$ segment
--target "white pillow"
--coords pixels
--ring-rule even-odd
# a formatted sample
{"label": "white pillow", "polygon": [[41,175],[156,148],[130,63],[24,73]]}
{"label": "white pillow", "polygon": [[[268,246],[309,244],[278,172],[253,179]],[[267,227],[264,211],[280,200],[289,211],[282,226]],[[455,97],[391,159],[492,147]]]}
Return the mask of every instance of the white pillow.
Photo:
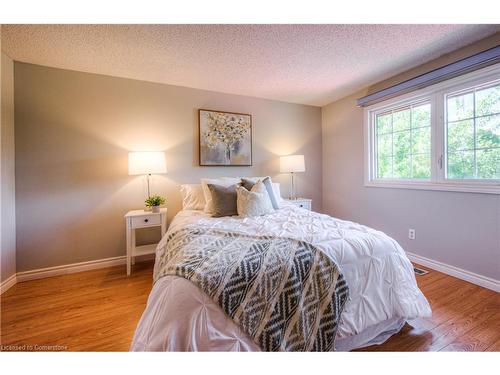
{"label": "white pillow", "polygon": [[204,210],[206,203],[203,191],[201,184],[183,184],[180,188],[182,198],[182,202],[183,210]]}
{"label": "white pillow", "polygon": [[[275,201],[278,206],[279,207],[272,207],[275,208],[279,208],[280,204],[283,200],[280,193],[280,185],[279,183],[275,183],[273,182],[271,177],[270,176],[267,176],[263,177],[243,177],[246,179],[251,181],[255,183],[259,180],[264,180],[265,178],[269,178],[272,187],[272,191]],[[272,193],[268,191],[269,195],[270,194]],[[273,201],[272,199],[271,197],[271,201]]]}
{"label": "white pillow", "polygon": [[232,185],[240,183],[240,178],[234,178],[224,177],[226,178],[209,179],[205,178],[201,179],[201,184],[206,204],[203,211],[209,214],[213,214],[214,209],[212,201],[210,189],[208,188],[208,184],[213,184],[228,187]]}
{"label": "white pillow", "polygon": [[275,212],[265,186],[260,179],[252,188],[250,192],[244,187],[239,186],[236,188],[237,196],[237,210],[239,216],[259,216]]}
{"label": "white pillow", "polygon": [[278,204],[283,201],[283,198],[281,197],[280,188],[280,183],[276,183],[272,182],[272,184],[274,195]]}

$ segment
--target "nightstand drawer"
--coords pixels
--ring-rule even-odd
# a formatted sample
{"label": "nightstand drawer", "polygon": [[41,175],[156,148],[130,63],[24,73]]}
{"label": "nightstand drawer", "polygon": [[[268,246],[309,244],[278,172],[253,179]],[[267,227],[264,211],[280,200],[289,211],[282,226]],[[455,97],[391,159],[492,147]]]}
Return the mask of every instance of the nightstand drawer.
{"label": "nightstand drawer", "polygon": [[161,216],[159,215],[146,215],[148,216],[143,216],[131,217],[131,227],[133,228],[144,227],[154,225],[159,225],[161,222]]}

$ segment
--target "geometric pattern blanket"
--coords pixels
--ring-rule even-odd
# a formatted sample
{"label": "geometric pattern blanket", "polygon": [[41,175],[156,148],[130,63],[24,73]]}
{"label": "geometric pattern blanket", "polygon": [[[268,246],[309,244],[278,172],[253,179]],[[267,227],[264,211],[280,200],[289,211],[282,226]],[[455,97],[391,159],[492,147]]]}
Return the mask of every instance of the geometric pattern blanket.
{"label": "geometric pattern blanket", "polygon": [[155,281],[166,275],[176,275],[190,280],[214,300],[231,319],[265,351],[334,351],[335,337],[341,314],[348,297],[348,288],[345,280],[337,265],[319,249],[303,241],[265,236],[254,236],[219,230],[186,227],[168,235],[166,244],[158,250],[157,262],[154,277]]}

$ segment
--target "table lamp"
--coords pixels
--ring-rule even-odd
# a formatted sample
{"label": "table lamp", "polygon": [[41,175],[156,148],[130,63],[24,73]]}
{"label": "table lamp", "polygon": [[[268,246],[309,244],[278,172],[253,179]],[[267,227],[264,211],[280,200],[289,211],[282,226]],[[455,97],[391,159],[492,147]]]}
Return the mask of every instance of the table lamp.
{"label": "table lamp", "polygon": [[295,182],[294,173],[299,172],[305,172],[305,166],[304,155],[290,155],[286,156],[280,156],[280,173],[290,173],[291,175],[290,195],[290,199],[294,200],[296,199],[295,190]]}
{"label": "table lamp", "polygon": [[129,152],[128,157],[129,175],[146,175],[147,179],[148,199],[151,195],[150,188],[150,176],[153,174],[162,174],[167,173],[166,163],[165,156],[164,152],[148,151],[143,152]]}

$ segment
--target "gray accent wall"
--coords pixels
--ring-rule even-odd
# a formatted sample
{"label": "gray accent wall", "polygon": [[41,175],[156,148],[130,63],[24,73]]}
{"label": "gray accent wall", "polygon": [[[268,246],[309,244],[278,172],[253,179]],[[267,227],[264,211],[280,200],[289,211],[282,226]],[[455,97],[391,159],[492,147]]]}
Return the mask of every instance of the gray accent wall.
{"label": "gray accent wall", "polygon": [[[288,195],[289,175],[279,174],[279,155],[300,153],[305,155],[307,172],[297,174],[298,194],[312,198],[315,210],[321,210],[322,194],[321,108],[226,94],[46,67],[15,62],[17,257],[17,272],[125,255],[125,233],[123,216],[128,210],[142,208],[145,195],[145,179],[140,176],[127,176],[127,151],[165,150],[168,174],[153,177],[152,191],[167,196],[169,221],[181,208],[180,183],[198,183],[200,177],[231,176],[256,176],[271,175],[275,181],[282,183],[282,195]],[[253,121],[253,167],[198,167],[198,108],[250,113]]]}
{"label": "gray accent wall", "polygon": [[[359,222],[383,231],[397,240],[406,251],[480,275],[500,280],[500,195],[371,187],[364,187],[363,109],[356,106],[357,99],[382,88],[402,81],[422,72],[499,44],[497,35],[443,57],[442,58],[330,104],[322,108],[323,160],[323,209],[325,213],[344,219]],[[408,228],[416,229],[416,240],[408,240]]]}
{"label": "gray accent wall", "polygon": [[16,241],[15,218],[15,165],[14,122],[14,62],[5,54],[1,52],[1,114],[0,157],[0,173],[1,177],[0,192],[1,197],[0,206],[1,215],[0,220],[0,282],[2,282],[16,273]]}

